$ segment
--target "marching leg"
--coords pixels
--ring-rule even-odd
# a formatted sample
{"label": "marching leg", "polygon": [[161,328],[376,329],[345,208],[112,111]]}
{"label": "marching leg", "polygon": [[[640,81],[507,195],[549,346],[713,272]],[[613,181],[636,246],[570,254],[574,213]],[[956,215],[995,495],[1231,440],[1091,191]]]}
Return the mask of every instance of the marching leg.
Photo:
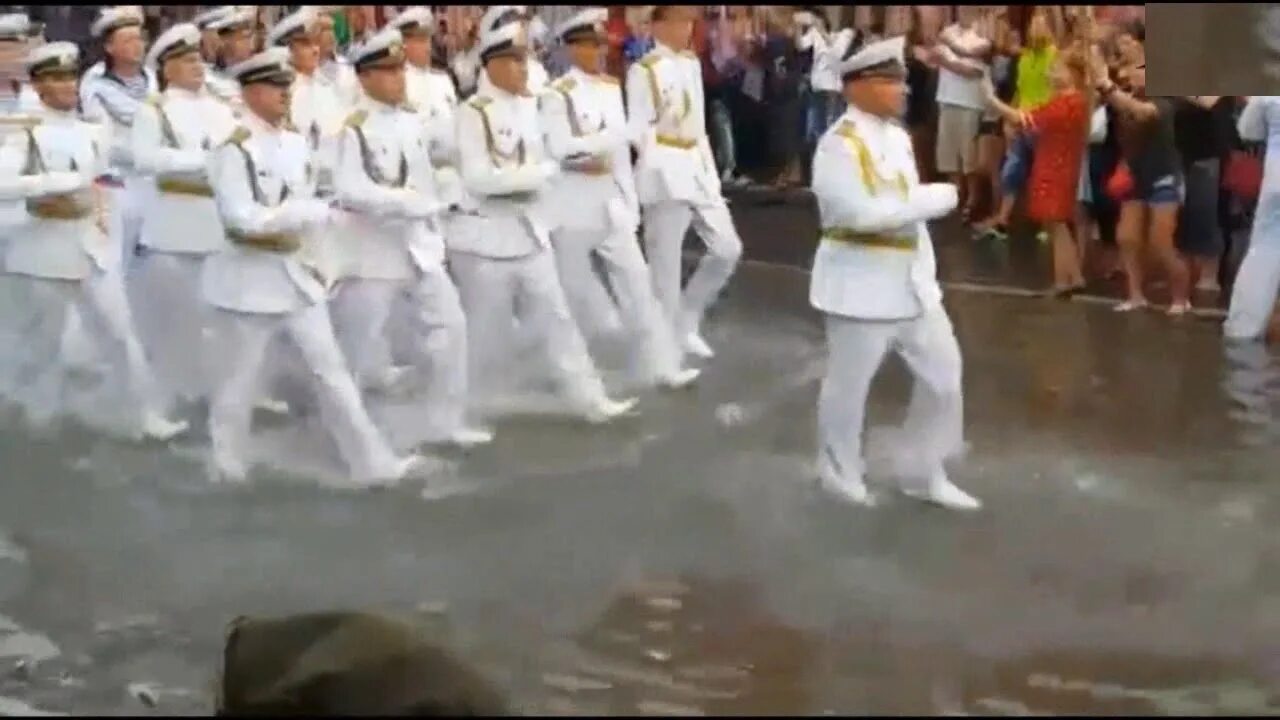
{"label": "marching leg", "polygon": [[44,426],[64,410],[63,403],[65,365],[60,355],[64,326],[77,291],[77,283],[28,278],[22,278],[23,289],[15,335],[24,341],[14,347],[16,362],[12,376],[12,386],[7,393],[25,412],[29,422],[37,426]]}
{"label": "marching leg", "polygon": [[1223,329],[1226,338],[1234,340],[1251,340],[1263,337],[1274,308],[1280,288],[1280,249],[1254,243],[1250,247],[1241,264],[1236,277],[1228,312]]}
{"label": "marching leg", "polygon": [[556,232],[554,238],[554,254],[561,283],[572,313],[583,334],[589,336],[617,334],[622,328],[618,310],[592,265],[592,254],[599,235],[599,231],[588,231],[563,229]]}
{"label": "marching leg", "polygon": [[457,290],[445,269],[438,266],[424,272],[412,290],[411,318],[420,358],[426,361],[429,367],[427,400],[429,437],[466,446],[482,444],[492,441],[492,433],[486,430],[469,428],[465,425],[468,383],[467,322]]}
{"label": "marching leg", "polygon": [[260,370],[267,346],[278,329],[281,319],[277,316],[257,316],[219,310],[215,312],[216,337],[224,350],[226,363],[211,395],[209,421],[213,456],[219,474],[225,479],[239,482],[245,480],[249,469],[246,456],[251,427],[254,399],[258,391]]}
{"label": "marching leg", "polygon": [[963,451],[963,433],[962,358],[951,323],[943,308],[935,307],[911,323],[899,337],[901,355],[916,377],[902,433],[910,445],[901,465],[928,482],[922,491],[910,485],[903,486],[906,492],[946,507],[959,510],[978,510],[982,503],[952,483],[945,472],[944,461]]}
{"label": "marching leg", "polygon": [[677,332],[682,308],[681,289],[681,257],[685,234],[691,222],[693,211],[689,204],[678,202],[662,202],[643,208],[643,235],[646,256],[652,280],[652,287],[664,317],[673,330]]}
{"label": "marching leg", "polygon": [[386,389],[395,383],[401,375],[393,366],[387,335],[387,327],[394,305],[402,290],[401,283],[393,281],[361,279],[351,279],[344,282],[332,304],[332,309],[336,334],[359,387],[366,389]]}
{"label": "marching leg", "polygon": [[695,230],[706,246],[707,251],[688,283],[684,293],[682,322],[679,328],[679,337],[687,351],[699,356],[709,358],[714,354],[701,335],[701,323],[706,311],[726,286],[738,263],[742,252],[742,244],[734,226],[732,217],[725,202],[721,201],[713,205],[694,207],[692,221]]}
{"label": "marching leg", "polygon": [[79,306],[83,317],[94,326],[94,334],[99,340],[99,347],[105,349],[118,376],[125,381],[136,408],[138,431],[142,437],[164,441],[186,431],[188,424],[182,421],[172,421],[166,418],[165,405],[144,350],[137,336],[121,278],[113,272],[98,273],[85,281]]}
{"label": "marching leg", "polygon": [[327,303],[320,302],[291,315],[286,321],[285,328],[305,358],[314,379],[322,415],[354,479],[361,483],[378,484],[398,481],[421,464],[423,458],[411,456],[403,460],[397,457],[369,416],[353,377],[347,367],[333,332]]}
{"label": "marching leg", "polygon": [[604,385],[588,352],[584,341],[570,313],[555,270],[555,264],[550,252],[543,251],[523,262],[520,277],[520,302],[528,311],[527,316],[541,339],[554,375],[570,404],[592,422],[604,422],[630,411],[638,401],[634,398],[615,402],[607,396]]}
{"label": "marching leg", "polygon": [[605,264],[610,282],[616,292],[619,314],[624,328],[637,347],[641,379],[646,384],[660,383],[669,387],[682,387],[694,381],[700,373],[697,368],[682,368],[682,354],[669,325],[665,322],[653,292],[648,267],[632,234],[614,236],[600,244],[598,252]]}
{"label": "marching leg", "polygon": [[864,482],[863,436],[866,404],[871,383],[892,342],[895,324],[866,322],[827,314],[826,323],[828,350],[827,368],[818,399],[818,422],[819,452],[817,463],[819,478],[826,488],[850,501],[860,504],[872,504]]}
{"label": "marching leg", "polygon": [[457,282],[456,286],[466,318],[469,390],[474,395],[478,387],[490,392],[505,380],[502,360],[508,356],[513,315],[513,271],[516,263],[509,261],[497,261],[462,253],[450,255],[450,267]]}

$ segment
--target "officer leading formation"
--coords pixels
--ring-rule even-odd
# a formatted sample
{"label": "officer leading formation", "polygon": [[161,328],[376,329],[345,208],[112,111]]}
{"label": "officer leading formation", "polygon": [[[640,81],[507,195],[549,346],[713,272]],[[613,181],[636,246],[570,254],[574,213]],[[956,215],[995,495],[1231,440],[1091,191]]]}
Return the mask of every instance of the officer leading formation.
{"label": "officer leading formation", "polygon": [[[409,8],[342,58],[330,52],[332,28],[315,8],[300,8],[270,28],[263,52],[252,52],[253,13],[234,5],[210,10],[144,44],[140,7],[105,7],[91,30],[107,59],[82,73],[77,46],[61,42],[35,46],[25,59],[29,80],[0,125],[0,266],[14,298],[3,319],[23,340],[0,358],[0,392],[39,427],[73,412],[65,387],[70,373],[89,370],[128,392],[117,430],[133,438],[166,441],[188,432],[190,421],[206,413],[215,479],[245,483],[254,466],[252,423],[258,408],[318,422],[337,448],[352,488],[379,486],[433,473],[426,446],[487,444],[498,405],[482,402],[527,382],[551,383],[568,411],[598,424],[643,410],[640,397],[611,397],[591,348],[606,335],[630,347],[627,388],[638,393],[690,387],[714,353],[702,321],[735,270],[742,249],[710,154],[698,61],[688,51],[693,17],[677,5],[652,9],[655,48],[619,82],[603,73],[606,11],[589,7],[552,30],[572,67],[552,80],[530,52],[530,17],[525,6],[493,6],[480,21],[478,92],[461,104],[447,75],[432,66],[429,41],[436,23],[429,8]],[[979,503],[949,482],[942,464],[962,447],[959,350],[941,301],[926,223],[956,204],[953,187],[919,184],[908,138],[891,120],[901,110],[903,66],[901,39],[868,44],[851,41],[841,68],[850,109],[821,140],[813,168],[824,233],[814,266],[811,298],[826,320],[831,359],[819,402],[819,450],[815,473],[837,497],[870,504],[862,476],[861,427],[870,380],[886,352],[900,352],[917,377],[901,450],[905,491],[948,507],[973,510]],[[389,435],[368,410],[373,395],[412,404],[412,430]],[[680,282],[684,237],[691,227],[707,248],[687,283]],[[23,15],[0,16],[0,43],[39,33]],[[300,407],[281,398],[288,379],[307,383],[311,400]]]}

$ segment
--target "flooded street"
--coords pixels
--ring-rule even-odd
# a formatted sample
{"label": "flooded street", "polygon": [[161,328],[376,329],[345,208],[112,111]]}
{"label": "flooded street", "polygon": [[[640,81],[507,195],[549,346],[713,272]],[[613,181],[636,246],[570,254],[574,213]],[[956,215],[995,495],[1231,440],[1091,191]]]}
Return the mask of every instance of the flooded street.
{"label": "flooded street", "polygon": [[[200,436],[171,450],[118,443],[73,425],[39,435],[18,429],[11,413],[0,416],[0,712],[207,714],[226,623],[238,615],[374,607],[411,616],[500,684],[522,712],[567,714],[894,713],[1280,714],[1280,359],[1258,347],[1224,351],[1213,321],[1115,314],[1106,306],[951,291],[947,300],[964,353],[969,457],[953,470],[958,482],[987,505],[975,516],[951,514],[898,497],[873,456],[871,479],[882,501],[874,510],[848,508],[819,493],[810,475],[817,382],[823,367],[821,324],[806,304],[807,276],[792,269],[744,264],[709,327],[718,356],[694,391],[644,396],[641,416],[599,429],[535,415],[501,422],[495,445],[454,460],[451,476],[424,499],[421,482],[371,496],[337,493],[306,479],[265,470],[248,489],[209,485],[200,458]],[[872,441],[904,414],[907,372],[893,359],[873,392]],[[281,423],[264,419],[261,442],[275,448]]]}

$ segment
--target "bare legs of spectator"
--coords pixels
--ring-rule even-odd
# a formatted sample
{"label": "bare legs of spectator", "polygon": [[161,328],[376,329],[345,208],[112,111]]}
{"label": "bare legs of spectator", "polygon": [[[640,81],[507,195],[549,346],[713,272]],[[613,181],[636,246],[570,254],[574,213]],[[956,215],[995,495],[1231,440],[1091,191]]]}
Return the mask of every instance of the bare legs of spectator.
{"label": "bare legs of spectator", "polygon": [[1164,267],[1168,280],[1171,300],[1170,315],[1181,315],[1190,309],[1190,276],[1186,263],[1175,246],[1174,239],[1179,209],[1177,203],[1165,203],[1150,205],[1144,202],[1131,200],[1123,203],[1117,234],[1128,287],[1128,299],[1115,308],[1122,312],[1141,308],[1147,305],[1143,284],[1143,248],[1148,247]]}
{"label": "bare legs of spectator", "polygon": [[[1004,154],[1004,137],[998,133],[989,133],[978,136],[977,142],[977,177],[979,181],[975,190],[980,188],[983,196],[989,198],[987,205],[989,214],[994,215],[1001,198],[1001,167]],[[975,206],[976,200],[971,200],[970,205]]]}
{"label": "bare legs of spectator", "polygon": [[1064,296],[1083,288],[1085,284],[1081,268],[1082,254],[1067,222],[1055,222],[1048,225],[1047,230],[1052,240],[1054,284],[1053,290],[1056,295]]}

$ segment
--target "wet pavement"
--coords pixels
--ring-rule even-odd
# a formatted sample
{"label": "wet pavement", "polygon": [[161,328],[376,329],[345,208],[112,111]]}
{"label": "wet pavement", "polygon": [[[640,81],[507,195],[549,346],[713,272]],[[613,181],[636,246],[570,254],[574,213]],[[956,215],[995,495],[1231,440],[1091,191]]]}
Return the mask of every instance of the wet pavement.
{"label": "wet pavement", "polygon": [[[421,482],[370,496],[335,492],[306,477],[265,469],[247,489],[207,484],[198,439],[165,447],[122,444],[74,425],[32,434],[5,410],[0,421],[0,712],[207,713],[225,625],[234,615],[375,607],[411,616],[502,685],[523,712],[570,714],[865,713],[1280,713],[1280,484],[1280,360],[1261,347],[1223,348],[1212,320],[1115,314],[1105,307],[955,290],[946,297],[964,353],[969,456],[953,468],[957,482],[987,503],[976,516],[951,514],[896,497],[874,456],[870,479],[884,500],[872,511],[840,505],[818,491],[810,476],[815,400],[823,362],[821,325],[805,303],[807,277],[794,268],[745,263],[711,321],[708,339],[720,352],[695,390],[645,396],[641,415],[600,429],[537,413],[502,421],[494,446],[451,458],[451,471],[423,494]],[[259,444],[281,464],[326,463],[309,433],[264,418]],[[872,437],[902,418],[907,374],[891,360],[872,394]],[[959,239],[940,238],[943,265],[954,269]]]}

